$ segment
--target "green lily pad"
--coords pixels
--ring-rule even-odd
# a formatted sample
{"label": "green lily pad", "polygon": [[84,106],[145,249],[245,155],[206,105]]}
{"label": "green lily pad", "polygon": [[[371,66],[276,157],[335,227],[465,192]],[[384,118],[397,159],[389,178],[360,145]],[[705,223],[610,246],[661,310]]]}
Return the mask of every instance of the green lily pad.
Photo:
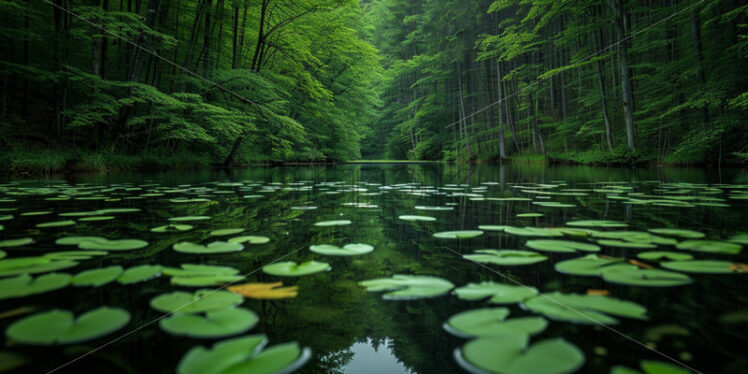
{"label": "green lily pad", "polygon": [[623,222],[607,220],[577,220],[575,221],[570,221],[566,223],[567,226],[582,227],[608,228],[624,228],[629,226]]}
{"label": "green lily pad", "polygon": [[0,250],[0,259],[4,258],[8,255],[7,254],[5,251]]}
{"label": "green lily pad", "polygon": [[542,217],[545,215],[541,213],[523,213],[521,214],[517,214],[516,217],[519,218],[535,218]]}
{"label": "green lily pad", "polygon": [[359,285],[365,287],[367,291],[372,292],[391,291],[384,294],[383,298],[387,300],[407,300],[436,297],[443,295],[455,287],[451,282],[441,278],[428,276],[395,275],[391,278],[381,278],[368,280],[359,282]]}
{"label": "green lily pad", "polygon": [[132,239],[113,240],[103,239],[96,239],[94,240],[83,241],[78,244],[78,248],[85,250],[97,250],[120,251],[126,251],[144,248],[148,245],[148,242],[142,240]]}
{"label": "green lily pad", "polygon": [[205,289],[191,293],[179,291],[160,295],[155,297],[150,301],[150,306],[154,309],[166,313],[178,312],[183,314],[200,313],[221,310],[237,305],[243,302],[242,296],[228,291],[218,291]]}
{"label": "green lily pad", "polygon": [[742,251],[742,245],[735,243],[720,241],[689,240],[688,240],[676,244],[676,248],[686,250],[701,252],[721,254],[736,255]]}
{"label": "green lily pad", "polygon": [[164,319],[159,322],[161,329],[174,335],[187,336],[195,338],[214,338],[239,334],[247,331],[253,328],[259,320],[259,316],[250,310],[242,308],[229,308],[219,310],[206,312],[205,316],[190,314],[176,313]]}
{"label": "green lily pad", "polygon": [[416,210],[435,211],[452,211],[454,208],[450,206],[416,206],[414,207]]}
{"label": "green lily pad", "polygon": [[297,343],[287,343],[264,349],[267,339],[265,335],[250,335],[229,340],[225,340],[215,344],[210,350],[201,346],[194,347],[181,359],[177,367],[177,374],[232,374],[237,373],[272,374],[291,373],[305,364],[311,356],[311,351],[307,348],[301,349]]}
{"label": "green lily pad", "polygon": [[542,332],[547,326],[547,322],[545,318],[539,317],[525,317],[506,320],[506,318],[510,313],[508,308],[483,308],[466,311],[459,313],[451,317],[444,325],[445,330],[458,337],[465,338],[496,336],[519,334],[526,334],[530,335]]}
{"label": "green lily pad", "polygon": [[183,224],[168,224],[170,225],[159,226],[153,228],[149,231],[158,233],[173,232],[180,232],[192,230],[195,226]]}
{"label": "green lily pad", "polygon": [[409,221],[418,221],[429,222],[433,222],[437,220],[435,217],[426,216],[412,215],[402,215],[398,217],[400,220]]}
{"label": "green lily pad", "polygon": [[513,336],[482,338],[471,341],[455,352],[457,362],[467,370],[474,373],[483,372],[503,374],[561,374],[574,372],[585,363],[585,355],[574,345],[561,338],[543,340],[527,348],[527,337],[522,335],[513,335]]}
{"label": "green lily pad", "polygon": [[503,230],[508,234],[520,236],[537,237],[558,237],[563,236],[563,234],[555,230],[547,228],[543,228],[525,227],[524,228],[508,226]]}
{"label": "green lily pad", "polygon": [[477,227],[481,230],[488,231],[497,231],[502,232],[507,228],[511,227],[512,226],[500,225],[480,225]]}
{"label": "green lily pad", "polygon": [[284,276],[295,277],[313,274],[332,270],[329,264],[324,262],[310,261],[299,264],[290,260],[289,262],[280,262],[266,265],[262,268],[265,273],[278,276]]}
{"label": "green lily pad", "polygon": [[73,245],[77,246],[84,242],[91,241],[106,241],[106,238],[94,236],[72,236],[68,237],[64,237],[56,240],[55,244],[60,245]]}
{"label": "green lily pad", "polygon": [[159,265],[140,265],[133,267],[129,268],[122,273],[116,280],[121,284],[132,284],[141,282],[155,278],[161,275],[163,267]]}
{"label": "green lily pad", "polygon": [[44,257],[19,257],[21,258],[4,259],[0,260],[0,277],[5,276],[11,276],[23,274],[28,274],[45,273],[70,268],[78,265],[77,261],[61,260],[57,261]]}
{"label": "green lily pad", "polygon": [[352,222],[349,220],[333,220],[329,221],[323,221],[317,222],[313,225],[320,227],[342,226],[346,225],[350,225]]}
{"label": "green lily pad", "polygon": [[684,285],[692,282],[692,280],[688,275],[673,272],[655,269],[624,268],[615,266],[603,271],[602,276],[606,282],[635,286],[658,287],[667,287]]}
{"label": "green lily pad", "polygon": [[241,236],[228,239],[229,244],[230,243],[243,244],[247,244],[256,245],[269,243],[270,239],[264,236]]}
{"label": "green lily pad", "polygon": [[54,228],[58,227],[71,226],[76,224],[76,222],[71,220],[64,220],[62,221],[57,221],[42,223],[36,225],[37,228]]}
{"label": "green lily pad", "polygon": [[744,245],[748,245],[748,233],[740,233],[742,234],[737,234],[732,236],[728,241]]}
{"label": "green lily pad", "polygon": [[243,250],[244,248],[242,244],[218,241],[208,244],[207,246],[188,242],[183,242],[175,244],[172,248],[177,252],[183,253],[204,254],[211,254],[237,252]]}
{"label": "green lily pad", "polygon": [[109,253],[105,251],[62,251],[60,252],[55,252],[47,253],[42,257],[52,260],[73,260],[71,261],[86,260],[92,258],[96,256],[103,256]]}
{"label": "green lily pad", "polygon": [[649,232],[661,235],[672,236],[689,239],[699,239],[705,237],[705,234],[697,231],[681,229],[658,228],[656,229],[648,229]]}
{"label": "green lily pad", "polygon": [[470,283],[465,286],[456,289],[452,292],[462,300],[478,300],[490,297],[489,302],[495,304],[510,304],[520,302],[538,294],[537,289],[531,287],[513,286],[505,284],[492,282],[483,282],[478,284],[474,283]]}
{"label": "green lily pad", "polygon": [[320,254],[324,255],[335,256],[353,256],[365,254],[372,252],[375,248],[373,246],[366,244],[348,244],[341,248],[336,246],[327,244],[321,245],[313,245],[309,247],[310,251]]}
{"label": "green lily pad", "polygon": [[245,231],[245,229],[237,228],[231,228],[229,229],[225,229],[215,230],[210,232],[210,236],[228,236],[235,235],[241,233]]}
{"label": "green lily pad", "polygon": [[638,319],[646,319],[646,308],[636,303],[602,295],[592,295],[566,294],[558,292],[541,294],[525,301],[521,304],[528,310],[542,314],[551,319],[586,324],[600,323],[605,324],[617,324],[618,320],[612,316],[624,317]]}
{"label": "green lily pad", "polygon": [[738,264],[729,261],[713,260],[686,260],[684,261],[677,261],[663,262],[659,265],[667,269],[690,273],[711,274],[722,274],[737,273],[742,271]]}
{"label": "green lily pad", "polygon": [[437,238],[444,239],[468,239],[477,237],[482,235],[484,231],[476,230],[465,230],[461,231],[454,231],[442,232],[434,233],[433,236]]}
{"label": "green lily pad", "polygon": [[169,221],[176,222],[183,222],[198,221],[209,220],[212,218],[208,216],[182,216],[180,217],[175,217],[169,218]]}
{"label": "green lily pad", "polygon": [[109,283],[117,279],[122,273],[124,269],[120,266],[111,266],[105,268],[88,270],[75,275],[71,280],[71,284],[78,286],[89,286],[98,287]]}
{"label": "green lily pad", "polygon": [[62,310],[53,310],[32,315],[13,323],[6,331],[6,336],[15,341],[26,344],[38,345],[71,344],[94,339],[108,334],[118,330],[125,326],[130,320],[130,315],[127,311],[117,308],[101,307],[83,314],[74,320],[72,312]]}
{"label": "green lily pad", "polygon": [[600,247],[593,244],[562,240],[530,240],[524,244],[533,249],[542,251],[571,253],[579,251],[590,252],[596,252],[600,251]]}
{"label": "green lily pad", "polygon": [[484,249],[480,250],[476,250],[475,254],[463,255],[463,258],[472,261],[483,263],[487,263],[506,266],[516,266],[533,264],[547,260],[549,258],[536,252],[520,250],[505,250]]}
{"label": "green lily pad", "polygon": [[27,274],[23,274],[16,277],[0,280],[0,300],[14,298],[22,297],[30,295],[44,293],[66,287],[70,283],[71,275],[63,273],[50,273],[34,278]]}
{"label": "green lily pad", "polygon": [[78,219],[78,221],[83,222],[93,222],[106,221],[115,219],[115,217],[113,216],[94,216],[90,217],[83,217]]}
{"label": "green lily pad", "polygon": [[658,248],[656,244],[647,243],[643,242],[635,242],[616,240],[598,240],[597,243],[604,246],[621,248],[640,249],[651,249]]}
{"label": "green lily pad", "polygon": [[664,259],[669,260],[673,260],[677,261],[693,259],[693,256],[689,254],[679,252],[659,251],[653,251],[651,252],[643,252],[638,254],[637,257],[645,260],[660,261]]}
{"label": "green lily pad", "polygon": [[166,267],[161,270],[163,274],[171,277],[171,284],[190,287],[201,287],[215,285],[237,281],[242,279],[243,277],[237,274],[240,272],[235,268],[227,267],[203,265],[187,264],[181,264],[182,269],[174,268],[170,268]]}
{"label": "green lily pad", "polygon": [[555,270],[561,273],[574,275],[589,276],[599,276],[607,269],[614,266],[616,267],[635,268],[635,266],[625,263],[623,258],[619,258],[601,257],[594,254],[559,262],[555,264]]}
{"label": "green lily pad", "polygon": [[9,247],[16,247],[28,245],[34,243],[34,240],[31,238],[20,238],[18,239],[12,239],[4,240],[0,241],[0,248]]}

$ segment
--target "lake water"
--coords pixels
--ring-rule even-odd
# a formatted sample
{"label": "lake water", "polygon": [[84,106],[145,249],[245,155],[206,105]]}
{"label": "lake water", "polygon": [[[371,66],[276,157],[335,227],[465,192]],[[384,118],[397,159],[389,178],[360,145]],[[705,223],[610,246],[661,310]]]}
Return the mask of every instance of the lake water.
{"label": "lake water", "polygon": [[[626,223],[628,228],[576,227],[581,230],[645,232],[654,228],[690,229],[706,234],[704,240],[723,241],[748,231],[748,174],[737,170],[697,169],[633,169],[524,165],[494,166],[428,165],[365,165],[261,167],[221,172],[179,172],[142,174],[72,175],[46,181],[3,181],[0,190],[0,241],[30,237],[34,242],[0,249],[8,255],[0,264],[0,282],[24,272],[2,273],[4,260],[79,249],[54,243],[68,236],[95,236],[110,239],[138,239],[148,242],[147,247],[92,255],[56,272],[74,275],[87,270],[120,265],[125,269],[145,264],[176,268],[184,264],[228,266],[248,276],[237,283],[281,283],[299,288],[297,297],[265,300],[246,298],[239,307],[253,311],[260,318],[255,327],[240,335],[211,339],[176,336],[162,330],[157,319],[165,314],[148,306],[159,294],[217,288],[222,286],[187,287],[176,285],[168,274],[129,286],[115,281],[99,286],[67,286],[47,292],[0,300],[0,328],[4,331],[22,319],[54,309],[70,310],[76,316],[104,305],[129,311],[130,321],[117,331],[80,343],[39,347],[4,335],[0,356],[0,371],[27,373],[48,372],[115,339],[122,338],[60,369],[59,373],[174,373],[182,357],[193,347],[252,334],[266,334],[270,346],[293,341],[311,350],[311,356],[297,373],[465,373],[453,353],[470,340],[449,334],[442,326],[454,314],[476,308],[508,308],[511,317],[545,317],[548,326],[530,338],[530,344],[561,336],[585,355],[579,373],[608,373],[616,364],[638,369],[640,360],[668,361],[659,352],[703,373],[744,373],[747,364],[748,304],[746,274],[740,274],[746,255],[676,249],[672,243],[654,243],[655,249],[626,248],[614,244],[600,245],[601,251],[568,253],[537,251],[548,260],[523,266],[480,265],[457,255],[480,249],[529,249],[524,243],[538,239],[567,240],[596,244],[600,237],[541,237],[486,230],[480,237],[451,240],[435,238],[433,233],[460,230],[477,230],[480,225],[544,228],[562,227],[577,220],[606,220]],[[529,309],[516,302],[496,306],[485,300],[463,300],[450,292],[437,297],[391,300],[383,298],[384,292],[368,292],[358,282],[397,274],[435,276],[459,286],[487,281],[533,287],[544,293],[606,293],[609,297],[634,302],[646,308],[646,318],[617,317],[612,331],[596,323],[577,323]],[[564,274],[554,268],[559,262],[589,255],[608,256],[634,261],[634,266],[660,268],[658,261],[636,258],[639,253],[657,250],[689,254],[695,258],[732,262],[730,274],[687,273],[690,281],[671,287],[628,285],[595,276]],[[253,235],[270,238],[266,244],[248,244],[239,252],[204,254],[176,252],[172,247],[179,242],[208,243],[233,237],[210,237],[213,229],[244,228],[234,236]],[[328,263],[332,270],[293,278],[268,274],[259,269],[278,259],[300,263],[313,260]],[[373,245],[374,251],[356,256],[329,256],[309,251],[309,245],[330,244],[342,247],[352,242]],[[192,230],[160,233],[150,229],[172,223],[193,225]],[[349,220],[352,224],[340,226],[314,226],[318,221]],[[402,215],[431,216],[434,222],[401,220]],[[37,224],[70,220],[74,225],[45,227]],[[173,222],[170,217],[210,217],[203,220]],[[683,242],[690,239],[665,234],[657,236]],[[101,211],[109,208],[121,210],[73,215],[68,213]],[[541,213],[540,217],[517,217],[527,213]],[[101,216],[115,217],[107,220],[85,220]],[[416,207],[440,207],[445,210],[424,210]]]}

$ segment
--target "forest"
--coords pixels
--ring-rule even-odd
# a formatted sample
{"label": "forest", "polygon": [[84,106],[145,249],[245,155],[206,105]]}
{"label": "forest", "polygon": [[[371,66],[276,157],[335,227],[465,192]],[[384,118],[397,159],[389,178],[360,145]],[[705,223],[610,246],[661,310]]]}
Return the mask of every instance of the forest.
{"label": "forest", "polygon": [[0,128],[0,167],[16,173],[65,170],[204,168],[264,163],[331,162],[378,159],[471,162],[513,161],[596,164],[705,164],[742,163],[748,156],[747,108],[748,4],[735,0],[456,1],[452,0],[42,0],[38,1],[0,0],[0,74],[2,81]]}

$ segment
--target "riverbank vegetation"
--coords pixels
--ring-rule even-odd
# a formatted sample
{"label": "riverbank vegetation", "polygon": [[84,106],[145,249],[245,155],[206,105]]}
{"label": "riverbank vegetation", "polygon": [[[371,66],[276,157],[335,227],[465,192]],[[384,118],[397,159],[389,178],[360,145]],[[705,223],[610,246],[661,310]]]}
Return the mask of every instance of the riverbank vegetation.
{"label": "riverbank vegetation", "polygon": [[3,24],[0,28],[0,168],[18,173],[57,170],[207,168],[251,163],[328,162],[367,159],[429,160],[472,162],[518,161],[602,164],[672,163],[679,164],[746,162],[748,134],[745,130],[748,99],[746,64],[748,6],[738,1],[543,1],[477,0],[473,1],[341,0],[53,0],[28,3],[20,0],[1,0]]}

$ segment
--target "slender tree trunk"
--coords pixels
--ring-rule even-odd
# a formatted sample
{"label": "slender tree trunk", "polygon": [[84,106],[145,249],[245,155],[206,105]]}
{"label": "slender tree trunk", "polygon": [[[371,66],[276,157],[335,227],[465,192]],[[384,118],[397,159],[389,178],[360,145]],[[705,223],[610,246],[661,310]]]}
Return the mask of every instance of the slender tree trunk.
{"label": "slender tree trunk", "polygon": [[617,35],[619,41],[618,46],[623,104],[624,118],[627,137],[627,145],[631,151],[635,151],[635,131],[633,113],[633,91],[628,60],[627,44],[624,39],[626,36],[626,28],[624,23],[627,16],[624,5],[624,0],[607,0],[608,4],[615,14]]}
{"label": "slender tree trunk", "polygon": [[262,48],[263,49],[265,41],[265,28],[267,9],[268,5],[271,0],[262,0],[261,7],[260,15],[259,24],[258,36],[253,58],[250,69],[253,71],[259,71],[259,59]]}
{"label": "slender tree trunk", "polygon": [[462,76],[461,65],[459,61],[457,63],[458,85],[458,92],[462,122],[463,141],[465,145],[465,149],[468,159],[471,159],[471,154],[469,141],[467,137],[467,122],[463,91],[462,90]]}
{"label": "slender tree trunk", "polygon": [[[602,60],[598,60],[597,65],[598,84],[600,89],[602,112],[604,122],[606,143],[609,151],[613,151],[613,146],[611,126],[608,111],[606,88],[606,82],[604,72],[604,63]],[[602,38],[603,36],[602,29],[598,29],[598,49],[602,48]]]}
{"label": "slender tree trunk", "polygon": [[232,39],[232,69],[237,69],[238,47],[238,29],[239,11],[239,7],[235,2],[233,5],[233,16]]}
{"label": "slender tree trunk", "polygon": [[497,68],[497,79],[496,83],[498,100],[500,102],[497,106],[498,116],[499,138],[499,155],[502,160],[507,158],[506,149],[504,129],[502,108],[503,106],[501,101],[504,100],[502,93],[502,76],[501,63],[497,60],[496,64]]}
{"label": "slender tree trunk", "polygon": [[[693,10],[691,13],[691,26],[693,46],[694,56],[694,64],[697,71],[699,82],[702,86],[706,84],[706,80],[703,62],[701,35],[700,26],[697,10]],[[708,107],[705,103],[701,108],[701,118],[702,126],[705,128],[709,122],[709,114]]]}

